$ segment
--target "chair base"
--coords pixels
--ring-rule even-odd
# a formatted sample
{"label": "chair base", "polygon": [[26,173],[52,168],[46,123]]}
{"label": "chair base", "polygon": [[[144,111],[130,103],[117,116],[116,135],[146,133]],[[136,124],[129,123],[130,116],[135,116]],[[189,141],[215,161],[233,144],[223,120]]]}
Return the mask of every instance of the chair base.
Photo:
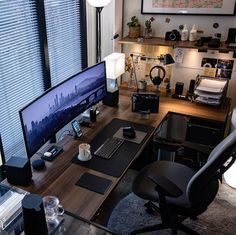
{"label": "chair base", "polygon": [[176,227],[172,228],[169,226],[165,224],[161,223],[162,224],[157,224],[150,226],[146,227],[130,232],[130,235],[134,235],[143,233],[148,232],[159,230],[167,229],[171,229],[171,235],[177,235],[177,231],[180,230],[190,235],[201,235],[190,228],[182,224],[180,224]]}

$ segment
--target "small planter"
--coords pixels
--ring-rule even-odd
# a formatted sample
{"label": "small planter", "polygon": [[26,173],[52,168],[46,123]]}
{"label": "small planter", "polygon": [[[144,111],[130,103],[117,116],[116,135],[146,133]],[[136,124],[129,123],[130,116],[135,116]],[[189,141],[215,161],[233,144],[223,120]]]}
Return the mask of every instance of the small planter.
{"label": "small planter", "polygon": [[129,38],[138,38],[140,35],[141,27],[139,26],[135,26],[137,27],[129,27]]}
{"label": "small planter", "polygon": [[145,38],[152,38],[153,34],[152,36],[152,29],[150,28],[145,28],[144,37]]}

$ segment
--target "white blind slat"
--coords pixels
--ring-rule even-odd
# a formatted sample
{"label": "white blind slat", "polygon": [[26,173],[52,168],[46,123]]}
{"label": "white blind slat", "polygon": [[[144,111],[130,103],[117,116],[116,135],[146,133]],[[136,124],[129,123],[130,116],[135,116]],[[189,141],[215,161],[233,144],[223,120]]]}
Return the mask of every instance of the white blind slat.
{"label": "white blind slat", "polygon": [[[38,23],[38,11],[36,8],[36,0],[29,1],[21,0],[12,1],[2,0],[0,3],[0,90],[0,132],[4,148],[6,159],[14,155],[26,155],[24,148],[22,131],[19,116],[19,110],[36,98],[41,95],[44,91],[42,60],[44,56],[41,52],[40,47]],[[80,0],[44,0],[49,59],[51,80],[53,86],[70,77],[78,73],[82,69],[81,54],[81,35],[80,30],[81,26],[80,17],[81,6]]]}
{"label": "white blind slat", "polygon": [[0,77],[1,81],[0,98],[1,103],[0,122],[0,131],[4,148],[6,159],[14,155],[18,156],[24,147],[22,132],[18,111],[28,103],[38,96],[43,93],[43,78],[41,64],[41,57],[39,49],[39,38],[36,18],[36,6],[28,1],[22,0],[15,1],[0,1],[0,40],[1,44],[0,51]]}
{"label": "white blind slat", "polygon": [[81,44],[80,21],[80,11],[77,9],[80,9],[80,1],[78,0],[73,1],[69,0],[61,1],[49,0],[45,0],[45,8],[46,26],[48,39],[49,51],[49,59],[52,85],[55,85],[74,75],[79,72],[82,68],[81,57]]}

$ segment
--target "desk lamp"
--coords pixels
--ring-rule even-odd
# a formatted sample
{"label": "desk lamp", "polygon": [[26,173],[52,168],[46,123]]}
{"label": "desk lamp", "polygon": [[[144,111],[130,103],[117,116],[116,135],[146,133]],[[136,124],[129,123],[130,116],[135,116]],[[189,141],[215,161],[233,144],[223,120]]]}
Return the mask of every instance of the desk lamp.
{"label": "desk lamp", "polygon": [[87,0],[90,5],[96,8],[97,14],[96,13],[97,26],[97,30],[96,51],[96,60],[97,62],[101,62],[101,13],[104,6],[108,5],[111,1],[112,0]]}
{"label": "desk lamp", "polygon": [[107,86],[108,96],[103,99],[103,103],[105,104],[113,107],[118,105],[119,99],[119,92],[117,82],[117,78],[122,75],[125,71],[125,54],[123,53],[113,53],[104,58],[104,59],[106,63],[106,70],[107,82]]}

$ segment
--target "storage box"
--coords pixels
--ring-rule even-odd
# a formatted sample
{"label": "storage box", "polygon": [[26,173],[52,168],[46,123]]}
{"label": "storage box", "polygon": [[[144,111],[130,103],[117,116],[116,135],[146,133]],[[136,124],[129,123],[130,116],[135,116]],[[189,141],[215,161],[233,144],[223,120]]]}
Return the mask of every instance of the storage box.
{"label": "storage box", "polygon": [[0,184],[0,231],[6,229],[17,216],[21,213],[22,209],[21,203],[24,196],[29,193],[16,187],[11,187],[11,188],[4,185]]}

